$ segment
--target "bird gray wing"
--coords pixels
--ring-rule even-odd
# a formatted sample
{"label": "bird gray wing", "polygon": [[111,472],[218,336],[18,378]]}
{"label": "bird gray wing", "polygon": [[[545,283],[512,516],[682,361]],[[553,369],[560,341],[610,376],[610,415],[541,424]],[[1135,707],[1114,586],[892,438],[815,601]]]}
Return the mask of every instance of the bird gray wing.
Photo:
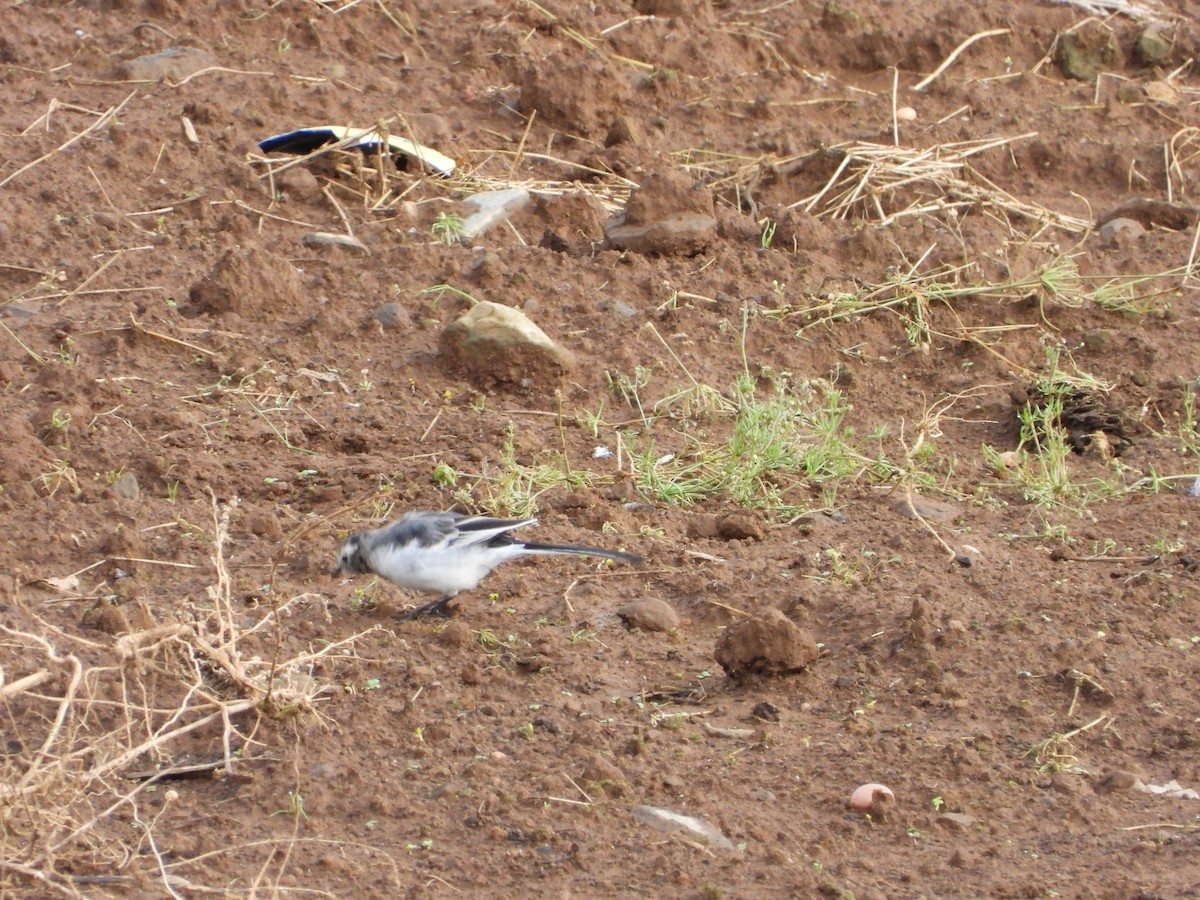
{"label": "bird gray wing", "polygon": [[502,519],[485,516],[474,516],[455,514],[449,514],[455,517],[454,527],[457,533],[450,543],[462,545],[487,544],[491,546],[522,543],[518,540],[510,537],[507,532],[527,525],[536,524],[536,518],[521,519]]}
{"label": "bird gray wing", "polygon": [[433,547],[447,543],[457,532],[456,515],[451,513],[418,511],[407,513],[398,520],[373,532],[371,542],[372,548],[390,545],[395,546],[408,546]]}
{"label": "bird gray wing", "polygon": [[493,542],[512,543],[504,534],[515,528],[534,523],[537,519],[501,519],[447,512],[410,511],[393,523],[370,533],[370,552],[389,546],[415,546],[425,548],[450,545],[467,545]]}

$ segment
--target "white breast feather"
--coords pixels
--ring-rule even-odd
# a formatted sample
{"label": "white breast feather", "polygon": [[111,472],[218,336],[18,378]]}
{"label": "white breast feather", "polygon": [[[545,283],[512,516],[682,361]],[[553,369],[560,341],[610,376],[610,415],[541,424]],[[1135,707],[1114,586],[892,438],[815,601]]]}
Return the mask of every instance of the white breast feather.
{"label": "white breast feather", "polygon": [[381,576],[405,588],[429,594],[452,594],[472,589],[497,565],[526,554],[519,545],[495,548],[434,546],[428,547],[409,545],[384,544],[371,549],[368,560],[370,567]]}

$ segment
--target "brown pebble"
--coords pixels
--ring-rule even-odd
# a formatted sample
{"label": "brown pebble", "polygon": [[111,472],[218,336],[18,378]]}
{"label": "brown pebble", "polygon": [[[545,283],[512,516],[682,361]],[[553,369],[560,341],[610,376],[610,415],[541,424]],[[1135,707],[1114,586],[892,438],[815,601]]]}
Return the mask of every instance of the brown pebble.
{"label": "brown pebble", "polygon": [[1096,790],[1103,793],[1133,790],[1142,781],[1136,773],[1125,770],[1112,770],[1106,774],[1097,786]]}
{"label": "brown pebble", "polygon": [[657,598],[642,598],[625,605],[617,611],[617,615],[630,627],[653,632],[665,632],[675,630],[680,624],[679,615],[667,602]]}
{"label": "brown pebble", "polygon": [[937,824],[951,830],[967,830],[972,828],[976,822],[975,818],[966,814],[950,812],[939,815],[936,820]]}
{"label": "brown pebble", "polygon": [[757,517],[750,513],[742,511],[738,511],[719,517],[716,524],[719,537],[726,540],[736,540],[747,539],[759,541],[764,540],[765,532],[762,523]]}

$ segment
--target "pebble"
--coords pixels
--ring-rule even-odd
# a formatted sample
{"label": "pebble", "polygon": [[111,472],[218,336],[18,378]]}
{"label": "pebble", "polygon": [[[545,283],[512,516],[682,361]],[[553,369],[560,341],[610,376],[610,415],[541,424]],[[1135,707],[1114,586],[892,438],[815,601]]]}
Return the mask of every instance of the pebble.
{"label": "pebble", "polygon": [[976,823],[976,818],[965,814],[951,812],[940,814],[936,820],[937,824],[952,830],[967,830],[973,828]]}
{"label": "pebble", "polygon": [[406,310],[399,303],[389,302],[376,310],[372,317],[381,326],[385,329],[399,328],[406,329],[411,325],[411,318]]}
{"label": "pebble", "polygon": [[114,492],[121,498],[135,502],[140,498],[140,491],[136,475],[131,471],[126,471],[119,477],[113,485]]}
{"label": "pebble", "polygon": [[644,805],[633,807],[632,814],[637,821],[668,833],[680,833],[719,849],[731,850],[735,849],[733,843],[717,828],[704,820],[691,816],[676,813],[666,809]]}
{"label": "pebble", "polygon": [[760,541],[764,539],[765,532],[761,521],[751,513],[743,511],[738,511],[721,516],[717,519],[716,526],[719,537],[726,540],[739,540],[746,539]]}
{"label": "pebble", "polygon": [[1141,237],[1146,233],[1145,227],[1135,219],[1122,217],[1117,217],[1106,222],[1099,228],[1100,244],[1102,249],[1108,249],[1128,246]]}
{"label": "pebble", "polygon": [[330,246],[343,248],[369,254],[369,249],[361,240],[351,235],[323,232],[310,232],[303,236],[303,244],[307,247],[321,247]]}
{"label": "pebble", "polygon": [[1097,791],[1105,793],[1134,790],[1143,784],[1142,780],[1136,773],[1125,770],[1112,770],[1106,774],[1097,786]]}
{"label": "pebble", "polygon": [[680,624],[680,616],[666,601],[656,598],[643,598],[630,602],[618,610],[617,614],[627,626],[653,632],[665,632],[675,630]]}
{"label": "pebble", "polygon": [[912,518],[920,518],[942,521],[951,521],[959,514],[959,508],[952,504],[924,497],[915,494],[898,499],[893,505],[893,509],[901,515]]}
{"label": "pebble", "polygon": [[120,74],[128,81],[158,81],[168,78],[180,79],[206,68],[216,65],[216,59],[206,51],[193,47],[173,47],[125,62],[119,67]]}
{"label": "pebble", "polygon": [[465,236],[469,240],[481,235],[496,225],[505,221],[528,204],[531,199],[530,193],[523,189],[516,188],[504,190],[481,192],[465,199],[464,205],[475,210],[464,218],[462,228]]}
{"label": "pebble", "polygon": [[527,386],[540,381],[545,388],[574,367],[574,355],[554,342],[520,310],[488,301],[481,301],[445,329],[440,336],[439,359],[449,368],[462,370],[476,387],[489,388],[499,381]]}

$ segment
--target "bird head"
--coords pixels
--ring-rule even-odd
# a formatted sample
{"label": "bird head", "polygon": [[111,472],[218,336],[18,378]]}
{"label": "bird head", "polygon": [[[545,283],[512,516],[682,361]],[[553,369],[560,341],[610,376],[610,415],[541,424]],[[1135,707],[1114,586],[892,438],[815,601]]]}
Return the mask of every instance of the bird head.
{"label": "bird head", "polygon": [[335,576],[348,573],[364,573],[369,571],[362,554],[360,534],[353,534],[345,541],[339,552],[336,566],[331,574]]}

